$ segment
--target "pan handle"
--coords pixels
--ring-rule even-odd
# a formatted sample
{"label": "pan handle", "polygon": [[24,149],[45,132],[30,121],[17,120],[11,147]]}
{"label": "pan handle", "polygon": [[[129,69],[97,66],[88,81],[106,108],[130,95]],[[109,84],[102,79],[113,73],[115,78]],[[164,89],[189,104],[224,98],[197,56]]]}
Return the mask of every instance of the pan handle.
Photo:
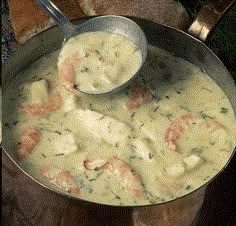
{"label": "pan handle", "polygon": [[188,33],[199,39],[203,41],[207,41],[206,40],[212,30],[226,11],[230,8],[235,1],[236,0],[206,0],[204,5],[200,10],[196,18],[188,30]]}

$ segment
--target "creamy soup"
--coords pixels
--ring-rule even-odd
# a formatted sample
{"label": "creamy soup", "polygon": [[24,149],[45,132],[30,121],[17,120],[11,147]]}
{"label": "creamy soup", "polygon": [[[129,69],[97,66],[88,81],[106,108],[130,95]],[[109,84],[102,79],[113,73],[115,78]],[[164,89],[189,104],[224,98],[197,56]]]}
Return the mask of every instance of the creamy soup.
{"label": "creamy soup", "polygon": [[80,91],[95,92],[105,92],[113,89],[123,84],[127,81],[131,79],[133,75],[137,72],[141,65],[142,61],[141,51],[131,40],[124,36],[119,34],[104,32],[89,32],[87,33],[81,34],[70,39],[63,47],[59,55],[58,67],[59,69],[59,76],[64,85],[67,89],[79,89]]}
{"label": "creamy soup", "polygon": [[5,103],[4,146],[25,170],[40,181],[61,192],[87,200],[102,203],[116,205],[145,205],[165,202],[187,194],[206,183],[222,169],[230,158],[236,143],[236,122],[234,113],[229,101],[220,88],[199,68],[159,48],[150,46],[148,59],[138,78],[125,90],[114,95],[96,96],[65,89],[58,79],[58,70],[57,65],[58,51],[41,59],[33,64],[18,76],[6,90],[4,101]]}

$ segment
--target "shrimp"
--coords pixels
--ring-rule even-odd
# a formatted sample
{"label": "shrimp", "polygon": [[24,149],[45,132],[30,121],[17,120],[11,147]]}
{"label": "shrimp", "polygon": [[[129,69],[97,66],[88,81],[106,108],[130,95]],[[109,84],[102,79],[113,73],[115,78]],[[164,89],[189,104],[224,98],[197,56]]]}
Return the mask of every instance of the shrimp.
{"label": "shrimp", "polygon": [[20,160],[26,160],[29,156],[35,149],[35,148],[39,142],[41,137],[41,133],[40,132],[37,128],[32,127],[28,127],[24,129],[24,130],[19,143],[18,144],[16,152],[17,158]]}
{"label": "shrimp", "polygon": [[66,192],[74,196],[79,196],[80,194],[80,190],[78,186],[78,184],[75,178],[69,171],[63,170],[51,165],[44,165],[40,170],[42,174],[48,181],[50,183],[54,185],[58,188],[65,192]]}
{"label": "shrimp", "polygon": [[60,93],[56,92],[51,96],[46,104],[34,104],[24,105],[20,105],[19,110],[23,112],[32,116],[39,116],[51,113],[56,111],[60,109],[62,105],[63,101],[61,96]]}
{"label": "shrimp", "polygon": [[69,58],[65,59],[58,67],[59,73],[59,79],[60,83],[65,89],[74,94],[78,93],[76,92],[78,91],[74,88],[76,73],[74,66],[74,64],[79,62],[80,61],[80,57],[78,55],[74,54]]}
{"label": "shrimp", "polygon": [[85,47],[84,46],[83,51],[85,54],[85,56],[81,57],[77,54],[74,54],[70,57],[66,59],[61,63],[60,63],[58,67],[59,71],[59,79],[60,83],[65,89],[74,94],[76,94],[78,91],[74,88],[76,76],[75,64],[77,64],[81,62],[84,59],[91,55],[93,59],[96,59],[107,66],[110,65],[110,66],[114,64],[113,63],[112,61],[107,58],[109,57],[104,56],[97,50],[93,49],[90,47]]}
{"label": "shrimp", "polygon": [[110,157],[112,158],[105,159],[89,160],[85,160],[84,163],[84,167],[88,170],[102,170],[106,171],[112,175],[121,182],[122,185],[128,189],[134,198],[139,198],[143,197],[144,193],[143,192],[143,186],[140,178],[131,168],[127,163],[123,161],[116,157]]}
{"label": "shrimp", "polygon": [[150,103],[153,97],[153,96],[150,89],[146,86],[136,83],[131,87],[130,91],[130,95],[129,99],[126,103],[126,106],[128,110],[135,110],[142,106],[142,105]]}
{"label": "shrimp", "polygon": [[198,124],[199,128],[203,126],[207,129],[211,131],[211,132],[215,132],[217,130],[221,129],[225,129],[224,125],[217,121],[212,119],[210,119],[207,121],[203,121],[199,118],[190,113],[188,113],[178,118],[173,122],[171,123],[166,132],[165,136],[165,140],[167,143],[169,148],[173,151],[178,152],[176,145],[179,138],[184,132],[184,131],[192,125],[194,124]]}

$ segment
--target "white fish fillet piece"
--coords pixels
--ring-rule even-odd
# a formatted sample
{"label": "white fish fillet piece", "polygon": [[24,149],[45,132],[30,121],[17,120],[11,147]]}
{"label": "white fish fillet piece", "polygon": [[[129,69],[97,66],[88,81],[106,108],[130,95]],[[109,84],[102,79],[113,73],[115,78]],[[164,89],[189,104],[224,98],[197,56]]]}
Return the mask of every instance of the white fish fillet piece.
{"label": "white fish fillet piece", "polygon": [[76,117],[80,122],[83,127],[95,137],[105,141],[113,145],[121,144],[125,142],[128,138],[131,132],[131,128],[129,126],[122,122],[112,117],[107,116],[98,112],[90,110],[85,110],[79,109],[73,112],[75,113]]}

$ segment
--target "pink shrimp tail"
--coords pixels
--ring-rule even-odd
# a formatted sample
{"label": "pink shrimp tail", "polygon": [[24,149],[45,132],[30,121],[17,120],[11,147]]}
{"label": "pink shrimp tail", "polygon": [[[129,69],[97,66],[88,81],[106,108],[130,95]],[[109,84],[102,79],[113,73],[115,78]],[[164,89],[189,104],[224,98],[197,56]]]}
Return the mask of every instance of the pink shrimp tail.
{"label": "pink shrimp tail", "polygon": [[79,61],[80,61],[80,59],[78,55],[74,55],[71,57],[66,59],[59,67],[59,79],[60,83],[65,89],[74,94],[78,93],[76,92],[78,91],[74,88],[76,73],[74,66],[75,63]]}

